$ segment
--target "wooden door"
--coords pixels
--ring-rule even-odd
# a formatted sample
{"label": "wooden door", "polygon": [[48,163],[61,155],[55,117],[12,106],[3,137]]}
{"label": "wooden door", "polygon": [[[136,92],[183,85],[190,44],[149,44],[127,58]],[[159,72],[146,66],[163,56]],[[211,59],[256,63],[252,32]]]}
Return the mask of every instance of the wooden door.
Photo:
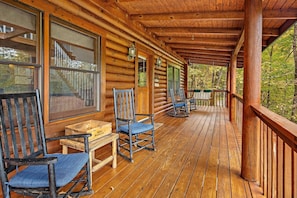
{"label": "wooden door", "polygon": [[137,105],[136,109],[136,113],[150,113],[150,104],[149,106],[150,101],[149,84],[150,86],[149,77],[149,60],[148,55],[147,55],[140,53],[139,52],[137,67],[137,73],[136,71],[137,78],[135,79],[138,79],[136,83],[137,83],[137,87],[135,95],[136,101],[136,105]]}

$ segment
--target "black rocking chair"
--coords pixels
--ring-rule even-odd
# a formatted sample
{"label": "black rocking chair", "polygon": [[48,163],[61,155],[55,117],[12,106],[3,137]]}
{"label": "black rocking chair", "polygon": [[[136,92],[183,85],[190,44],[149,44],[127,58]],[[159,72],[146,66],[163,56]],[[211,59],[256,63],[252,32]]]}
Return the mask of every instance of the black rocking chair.
{"label": "black rocking chair", "polygon": [[[114,108],[115,116],[116,132],[119,133],[118,146],[118,153],[125,158],[134,163],[133,157],[133,153],[134,153],[143,149],[155,150],[154,129],[154,118],[153,114],[135,114],[134,97],[134,93],[133,89],[126,89],[120,90],[113,88],[114,98]],[[142,121],[137,121],[136,116],[146,116],[149,118],[148,122]]]}
{"label": "black rocking chair", "polygon": [[[0,174],[2,187],[3,197],[10,197],[10,192],[15,192],[26,196],[41,197],[76,197],[93,193],[90,184],[90,171],[88,137],[90,134],[65,136],[61,137],[46,138],[44,129],[42,112],[40,98],[38,90],[36,92],[13,94],[0,94],[0,121],[1,125],[0,142]],[[57,153],[48,155],[46,143],[50,141],[58,140],[62,138],[77,138],[79,137],[84,138],[85,146],[85,151],[83,152],[68,154],[63,154]]]}

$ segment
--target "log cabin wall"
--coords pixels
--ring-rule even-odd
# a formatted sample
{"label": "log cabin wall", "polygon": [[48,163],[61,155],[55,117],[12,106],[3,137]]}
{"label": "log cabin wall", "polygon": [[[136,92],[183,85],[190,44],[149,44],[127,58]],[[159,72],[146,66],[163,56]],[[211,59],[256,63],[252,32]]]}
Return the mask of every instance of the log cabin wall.
{"label": "log cabin wall", "polygon": [[[136,62],[127,59],[128,49],[133,41],[137,47],[150,55],[152,61],[150,63],[152,69],[150,78],[152,82],[149,90],[152,97],[152,102],[150,111],[155,114],[164,113],[171,108],[171,102],[168,98],[167,91],[167,68],[168,64],[172,65],[180,69],[180,85],[184,87],[185,75],[183,63],[174,57],[149,46],[145,42],[133,37],[133,34],[127,35],[120,31],[118,34],[111,32],[109,27],[100,18],[95,16],[80,9],[76,10],[73,3],[63,1],[63,7],[46,0],[20,0],[21,3],[10,0],[4,2],[7,2],[17,7],[24,6],[33,7],[43,13],[42,21],[43,27],[42,33],[43,37],[43,45],[44,49],[41,53],[43,57],[44,62],[40,63],[43,65],[42,85],[39,86],[43,92],[45,123],[46,132],[49,137],[63,134],[65,126],[71,124],[90,119],[96,119],[113,122],[113,99],[112,88],[136,88],[136,95],[137,91]],[[49,100],[49,73],[50,63],[49,59],[50,55],[49,44],[49,26],[51,15],[95,34],[101,37],[101,62],[100,103],[101,111],[96,113],[82,115],[51,122],[48,116],[49,110],[48,104]],[[162,58],[162,66],[157,68],[155,64],[158,57]],[[55,149],[59,148],[58,143],[54,143],[51,147]],[[158,85],[155,84],[155,78],[158,78]]]}
{"label": "log cabin wall", "polygon": [[[135,88],[135,92],[137,95],[137,81],[135,64],[135,60],[128,61],[127,56],[127,50],[132,42],[112,33],[107,33],[106,38],[106,106],[105,115],[104,120],[113,122],[113,97],[112,88],[117,88],[121,89],[128,88]],[[157,115],[165,112],[172,107],[171,101],[168,99],[167,90],[167,65],[170,64],[175,66],[179,68],[181,73],[180,75],[181,79],[181,87],[183,87],[185,83],[184,82],[185,77],[184,72],[184,66],[181,64],[167,57],[164,61],[165,55],[162,55],[162,63],[160,67],[155,66],[156,61],[159,56],[156,53],[160,54],[160,52],[156,52],[145,46],[139,43],[136,43],[137,49],[144,51],[152,56],[153,56],[153,60],[150,64],[153,69],[152,86],[150,89],[150,93],[153,94],[152,104],[153,108],[150,113],[154,113]],[[158,82],[154,81],[158,78]]]}
{"label": "log cabin wall", "polygon": [[179,63],[172,60],[168,60],[170,61],[162,61],[162,63],[161,67],[155,67],[154,78],[155,78],[154,89],[154,113],[158,114],[159,113],[163,113],[165,112],[172,107],[171,101],[168,97],[167,88],[167,65],[171,65],[175,66],[180,69],[181,84],[179,86],[184,87],[185,76],[184,67],[183,65]]}

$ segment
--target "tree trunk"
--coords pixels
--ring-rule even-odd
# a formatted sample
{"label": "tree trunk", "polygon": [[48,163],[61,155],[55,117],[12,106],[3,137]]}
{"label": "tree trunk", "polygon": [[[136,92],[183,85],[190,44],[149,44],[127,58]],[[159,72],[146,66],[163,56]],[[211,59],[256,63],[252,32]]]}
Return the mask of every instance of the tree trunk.
{"label": "tree trunk", "polygon": [[269,74],[268,81],[268,88],[266,102],[266,107],[269,108],[271,102],[270,99],[270,93],[271,83],[272,67],[272,63],[273,51],[274,47],[272,44],[271,50],[269,56],[270,60],[269,61],[269,67],[268,76]]}
{"label": "tree trunk", "polygon": [[292,121],[297,121],[297,116],[296,118],[297,110],[297,21],[294,25],[293,43],[293,53],[295,66],[294,83],[294,91],[293,104],[291,118]]}

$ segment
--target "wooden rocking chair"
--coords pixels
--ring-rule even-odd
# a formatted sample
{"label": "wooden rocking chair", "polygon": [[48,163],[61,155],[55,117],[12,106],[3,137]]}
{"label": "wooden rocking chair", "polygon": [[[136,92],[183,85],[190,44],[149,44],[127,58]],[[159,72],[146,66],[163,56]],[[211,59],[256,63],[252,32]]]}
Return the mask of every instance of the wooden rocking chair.
{"label": "wooden rocking chair", "polygon": [[190,107],[190,111],[192,110],[196,110],[196,101],[193,97],[193,96],[188,98],[185,96],[185,92],[184,88],[180,88],[179,91],[180,100],[183,101],[189,101]]}
{"label": "wooden rocking chair", "polygon": [[173,107],[173,111],[172,116],[177,117],[185,117],[189,116],[188,106],[187,105],[187,101],[185,99],[181,100],[176,100],[175,95],[173,89],[168,90],[170,91],[170,95]]}
{"label": "wooden rocking chair", "polygon": [[[123,89],[121,90],[113,88],[114,98],[114,108],[115,118],[116,132],[119,133],[119,137],[117,147],[118,145],[118,153],[125,158],[133,162],[134,162],[133,158],[133,154],[143,149],[154,150],[155,152],[154,127],[154,114],[135,114],[134,97],[134,93],[133,89]],[[141,121],[137,121],[136,116],[145,116],[149,117],[148,122],[147,120]]]}
{"label": "wooden rocking chair", "polygon": [[[3,197],[8,198],[12,191],[26,196],[41,197],[78,197],[82,195],[92,194],[90,183],[90,171],[88,138],[89,134],[65,136],[61,137],[46,138],[44,128],[41,104],[38,89],[36,92],[12,94],[0,94],[0,121],[1,125],[0,142],[0,176],[1,180]],[[84,152],[68,154],[62,154],[58,153],[52,154],[48,154],[46,143],[54,140],[74,138],[84,138],[85,150]]]}

